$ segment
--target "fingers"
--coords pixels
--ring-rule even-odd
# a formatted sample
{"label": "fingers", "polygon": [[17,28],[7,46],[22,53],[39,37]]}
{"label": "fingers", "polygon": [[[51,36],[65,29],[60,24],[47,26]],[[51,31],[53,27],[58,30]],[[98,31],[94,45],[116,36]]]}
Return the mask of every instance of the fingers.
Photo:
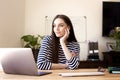
{"label": "fingers", "polygon": [[69,32],[70,34],[68,27],[67,29],[66,27],[64,36],[60,38],[60,42],[65,42],[69,36]]}
{"label": "fingers", "polygon": [[69,37],[69,33],[70,33],[68,28],[65,29],[65,34],[67,38]]}

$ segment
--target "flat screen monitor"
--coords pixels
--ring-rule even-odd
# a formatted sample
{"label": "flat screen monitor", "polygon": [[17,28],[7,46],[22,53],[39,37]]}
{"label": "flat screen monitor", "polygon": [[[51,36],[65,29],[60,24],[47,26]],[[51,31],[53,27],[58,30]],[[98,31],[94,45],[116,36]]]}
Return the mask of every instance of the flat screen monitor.
{"label": "flat screen monitor", "polygon": [[120,26],[120,2],[111,2],[103,1],[102,10],[102,36],[105,37],[109,37],[110,31],[114,29],[116,27]]}

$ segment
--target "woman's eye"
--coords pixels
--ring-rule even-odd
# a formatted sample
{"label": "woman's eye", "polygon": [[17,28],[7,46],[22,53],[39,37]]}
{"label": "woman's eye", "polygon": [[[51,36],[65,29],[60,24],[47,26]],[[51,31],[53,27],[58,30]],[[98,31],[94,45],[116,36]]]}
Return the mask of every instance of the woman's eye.
{"label": "woman's eye", "polygon": [[65,25],[60,25],[58,26],[63,27]]}

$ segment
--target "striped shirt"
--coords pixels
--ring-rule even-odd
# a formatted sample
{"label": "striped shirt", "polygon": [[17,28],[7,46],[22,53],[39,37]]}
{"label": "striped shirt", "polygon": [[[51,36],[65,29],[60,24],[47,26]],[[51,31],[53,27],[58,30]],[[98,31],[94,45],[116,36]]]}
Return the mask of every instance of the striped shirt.
{"label": "striped shirt", "polygon": [[[51,68],[52,62],[51,63],[52,57],[52,51],[50,43],[51,45],[51,41],[52,37],[50,36],[45,36],[43,40],[38,54],[37,63],[38,68],[42,70],[49,70]],[[78,56],[73,57],[69,60],[67,60],[62,49],[60,44],[59,44],[58,59],[58,63],[65,64],[66,64],[66,61],[68,65],[68,69],[74,69],[78,68],[80,58],[79,60],[79,58],[80,48],[78,43],[76,42],[69,42],[66,44],[68,48],[70,51],[71,52],[79,53],[78,54]]]}

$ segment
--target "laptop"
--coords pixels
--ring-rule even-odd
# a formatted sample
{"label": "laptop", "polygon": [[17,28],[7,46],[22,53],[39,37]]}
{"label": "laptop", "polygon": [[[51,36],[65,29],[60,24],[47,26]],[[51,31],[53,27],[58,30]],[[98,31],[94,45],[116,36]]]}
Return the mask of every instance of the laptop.
{"label": "laptop", "polygon": [[13,74],[28,75],[39,76],[49,74],[52,72],[42,71],[38,70],[37,66],[34,60],[33,54],[31,48],[0,48],[1,60],[1,64],[4,72],[8,74]]}

